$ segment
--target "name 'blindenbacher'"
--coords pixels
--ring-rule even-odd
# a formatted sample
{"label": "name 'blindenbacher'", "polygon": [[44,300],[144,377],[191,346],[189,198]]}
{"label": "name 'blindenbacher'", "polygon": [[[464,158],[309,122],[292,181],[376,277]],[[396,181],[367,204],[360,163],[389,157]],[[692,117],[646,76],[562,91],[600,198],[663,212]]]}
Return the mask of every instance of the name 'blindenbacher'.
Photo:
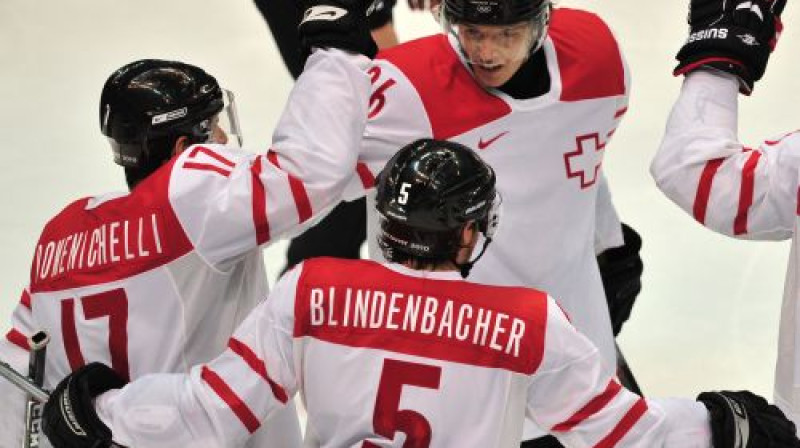
{"label": "name 'blindenbacher'", "polygon": [[310,293],[310,325],[318,327],[340,327],[393,330],[403,332],[413,332],[461,341],[503,352],[515,357],[519,357],[520,343],[527,329],[523,320],[498,311],[448,299],[397,292],[330,287],[326,290],[322,288],[311,288]]}

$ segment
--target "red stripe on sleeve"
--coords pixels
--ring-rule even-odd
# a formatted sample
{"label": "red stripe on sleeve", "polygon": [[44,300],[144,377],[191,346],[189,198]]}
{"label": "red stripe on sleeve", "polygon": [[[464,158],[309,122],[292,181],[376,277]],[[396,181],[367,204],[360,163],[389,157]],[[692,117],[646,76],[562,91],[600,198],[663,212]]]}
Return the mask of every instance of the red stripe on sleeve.
{"label": "red stripe on sleeve", "polygon": [[[290,186],[298,213],[299,222],[301,223],[309,219],[312,214],[312,208],[305,188],[301,180],[287,172]],[[267,155],[270,162],[277,167],[281,168],[276,153],[270,150]]]}
{"label": "red stripe on sleeve", "polygon": [[608,384],[605,390],[590,401],[574,414],[565,421],[554,426],[551,430],[558,432],[565,432],[570,430],[581,423],[585,420],[593,415],[604,407],[618,394],[621,389],[621,384],[612,379]]}
{"label": "red stripe on sleeve", "polygon": [[228,347],[237,354],[257,373],[266,380],[276,398],[283,403],[288,402],[288,396],[284,389],[270,378],[265,364],[250,347],[235,338],[230,338]]}
{"label": "red stripe on sleeve", "polygon": [[256,235],[257,244],[261,245],[270,240],[270,234],[269,223],[267,219],[266,206],[266,193],[264,185],[259,177],[262,172],[262,157],[257,157],[251,168],[252,180],[252,208],[253,218]]}
{"label": "red stripe on sleeve", "polygon": [[797,197],[797,206],[796,213],[799,217],[800,215],[800,187],[798,188]]}
{"label": "red stripe on sleeve", "polygon": [[26,351],[30,351],[28,344],[27,337],[17,329],[11,329],[6,336],[7,340],[13,344],[21,348]]}
{"label": "red stripe on sleeve", "polygon": [[225,177],[227,177],[232,173],[229,171],[212,164],[193,162],[187,162],[182,165],[184,168],[195,169],[199,170],[212,171],[217,173]]}
{"label": "red stripe on sleeve", "polygon": [[706,213],[712,185],[714,177],[719,167],[725,159],[719,158],[707,162],[701,175],[696,194],[693,210],[693,215],[696,220],[702,224],[705,224]]}
{"label": "red stripe on sleeve", "polygon": [[614,118],[618,118],[622,116],[627,112],[628,108],[627,106],[616,111]]}
{"label": "red stripe on sleeve", "polygon": [[636,403],[632,406],[622,419],[618,423],[610,433],[596,444],[594,448],[613,448],[622,439],[648,409],[646,401],[642,398],[639,398]]}
{"label": "red stripe on sleeve", "polygon": [[739,204],[738,210],[734,222],[734,235],[739,235],[747,233],[747,222],[749,209],[753,201],[755,177],[755,169],[762,154],[757,151],[753,151],[744,166],[742,172],[742,180],[740,189]]}
{"label": "red stripe on sleeve", "polygon": [[372,174],[368,167],[364,163],[360,162],[356,165],[356,170],[364,188],[372,188],[375,184],[375,178]]}
{"label": "red stripe on sleeve", "polygon": [[280,165],[277,158],[277,154],[274,151],[270,150],[267,153],[267,157],[270,162],[271,163],[275,166],[279,168],[280,168]]}
{"label": "red stripe on sleeve", "polygon": [[20,301],[20,303],[28,309],[31,310],[32,308],[31,303],[31,299],[30,295],[27,290],[23,290]]}
{"label": "red stripe on sleeve", "polygon": [[260,426],[258,419],[249,408],[241,399],[225,382],[222,378],[206,366],[202,367],[201,377],[221,399],[225,402],[244,425],[251,434],[255,432]]}

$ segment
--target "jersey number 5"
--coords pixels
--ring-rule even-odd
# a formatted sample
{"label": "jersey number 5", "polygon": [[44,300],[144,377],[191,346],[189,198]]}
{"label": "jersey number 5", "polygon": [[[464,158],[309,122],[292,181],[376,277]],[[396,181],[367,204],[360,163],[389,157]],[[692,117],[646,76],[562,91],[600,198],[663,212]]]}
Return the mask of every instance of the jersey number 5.
{"label": "jersey number 5", "polygon": [[[127,297],[123,289],[120,288],[85,296],[80,298],[84,316],[86,320],[90,320],[108,317],[108,345],[111,361],[111,367],[127,381],[130,379],[128,356],[127,326],[128,312],[128,302]],[[61,324],[64,347],[70,366],[73,371],[85,365],[76,326],[75,299],[69,298],[61,301]]]}
{"label": "jersey number 5", "polygon": [[[404,385],[435,389],[439,388],[441,373],[441,367],[389,359],[385,358],[377,395],[373,419],[375,433],[392,440],[396,431],[404,432],[407,436],[402,448],[428,448],[433,434],[429,423],[424,416],[414,410],[399,410],[400,396]],[[361,448],[378,448],[377,444],[365,441]]]}

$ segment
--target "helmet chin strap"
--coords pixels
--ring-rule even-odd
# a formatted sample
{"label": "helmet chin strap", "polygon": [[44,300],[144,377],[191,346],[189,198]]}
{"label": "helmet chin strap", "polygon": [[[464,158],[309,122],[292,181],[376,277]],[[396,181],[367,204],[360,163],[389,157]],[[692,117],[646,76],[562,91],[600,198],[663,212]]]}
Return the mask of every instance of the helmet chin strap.
{"label": "helmet chin strap", "polygon": [[[486,237],[484,243],[480,252],[477,257],[472,260],[467,261],[466,263],[460,264],[456,261],[454,256],[453,262],[456,267],[458,267],[461,276],[465,279],[468,277],[471,270],[475,263],[482,257],[489,245],[492,241],[492,238]],[[461,246],[462,248],[469,246]]]}

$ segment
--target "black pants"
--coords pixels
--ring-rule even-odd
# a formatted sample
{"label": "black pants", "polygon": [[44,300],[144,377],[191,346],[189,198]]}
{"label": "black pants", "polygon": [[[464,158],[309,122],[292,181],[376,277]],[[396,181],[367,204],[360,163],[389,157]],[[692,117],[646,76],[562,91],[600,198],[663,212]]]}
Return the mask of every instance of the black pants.
{"label": "black pants", "polygon": [[560,444],[554,436],[550,436],[543,437],[523,442],[520,446],[520,448],[563,448],[563,445]]}
{"label": "black pants", "polygon": [[342,258],[358,259],[361,245],[366,240],[366,200],[362,198],[351,202],[342,202],[332,210],[330,214],[316,225],[291,241],[287,253],[287,269],[307,258],[318,256],[330,256]]}

